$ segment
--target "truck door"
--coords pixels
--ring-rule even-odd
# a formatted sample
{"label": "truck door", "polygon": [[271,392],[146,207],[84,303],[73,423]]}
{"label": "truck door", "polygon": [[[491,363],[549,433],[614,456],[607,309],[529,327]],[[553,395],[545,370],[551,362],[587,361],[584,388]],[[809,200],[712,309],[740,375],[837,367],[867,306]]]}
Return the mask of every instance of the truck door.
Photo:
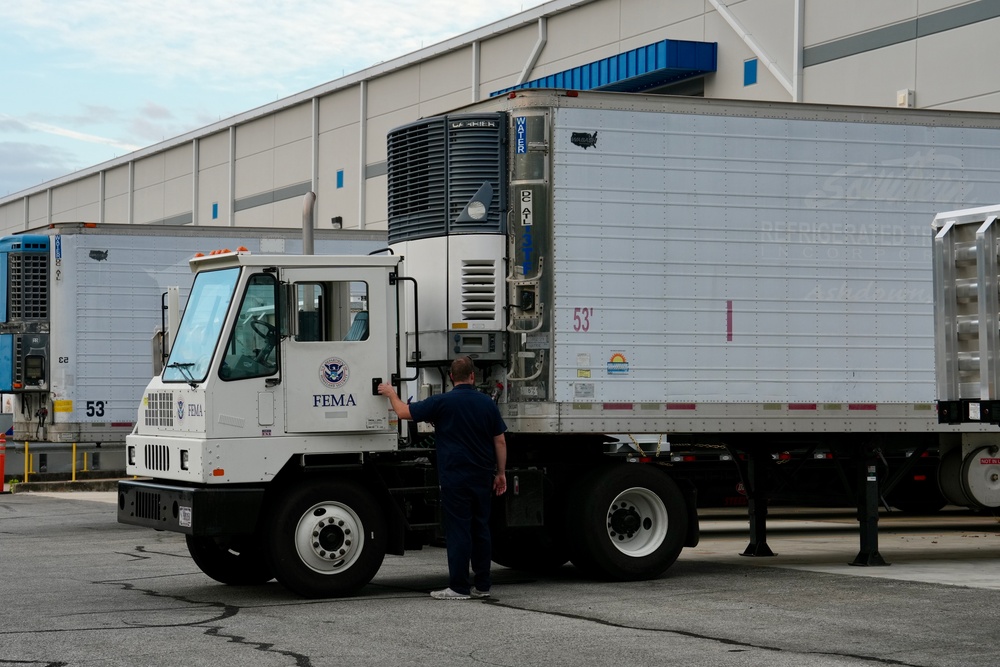
{"label": "truck door", "polygon": [[281,272],[281,282],[291,285],[297,302],[293,317],[297,317],[297,333],[287,337],[282,346],[282,382],[284,390],[287,432],[383,432],[391,430],[387,400],[375,391],[378,381],[387,381],[396,359],[396,305],[395,288],[389,286],[389,277],[395,266],[367,266],[313,267],[306,269],[286,269]]}

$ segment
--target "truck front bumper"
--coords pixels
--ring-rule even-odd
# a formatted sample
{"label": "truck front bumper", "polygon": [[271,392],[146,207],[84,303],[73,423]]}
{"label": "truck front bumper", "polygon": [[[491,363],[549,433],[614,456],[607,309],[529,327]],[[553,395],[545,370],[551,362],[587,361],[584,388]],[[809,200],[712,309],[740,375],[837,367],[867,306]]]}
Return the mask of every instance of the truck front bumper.
{"label": "truck front bumper", "polygon": [[163,484],[152,481],[127,480],[118,482],[118,506],[117,517],[119,523],[134,525],[197,536],[223,536],[251,534],[256,530],[264,493],[264,487],[221,488],[217,487],[193,487]]}

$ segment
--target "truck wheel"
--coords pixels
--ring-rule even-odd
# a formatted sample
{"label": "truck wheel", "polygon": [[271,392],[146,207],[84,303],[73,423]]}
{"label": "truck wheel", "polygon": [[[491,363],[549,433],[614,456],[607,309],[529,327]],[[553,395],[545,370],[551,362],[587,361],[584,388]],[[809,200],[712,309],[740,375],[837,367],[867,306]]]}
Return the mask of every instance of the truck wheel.
{"label": "truck wheel", "polygon": [[657,577],[676,560],[682,548],[687,530],[688,518],[684,497],[674,481],[664,473],[650,466],[638,464],[621,464],[596,472],[582,481],[574,495],[574,502],[568,507],[572,560],[583,572],[615,580],[641,580]]}
{"label": "truck wheel", "polygon": [[263,584],[274,578],[256,539],[252,537],[221,538],[187,535],[186,540],[189,553],[196,564],[206,575],[221,583],[231,585],[254,585]]}
{"label": "truck wheel", "polygon": [[385,521],[378,504],[364,487],[356,483],[339,479],[324,478],[305,482],[288,490],[284,497],[278,499],[268,522],[270,528],[269,555],[275,576],[288,589],[304,597],[319,598],[346,596],[354,593],[370,582],[381,566],[386,552],[386,534]]}

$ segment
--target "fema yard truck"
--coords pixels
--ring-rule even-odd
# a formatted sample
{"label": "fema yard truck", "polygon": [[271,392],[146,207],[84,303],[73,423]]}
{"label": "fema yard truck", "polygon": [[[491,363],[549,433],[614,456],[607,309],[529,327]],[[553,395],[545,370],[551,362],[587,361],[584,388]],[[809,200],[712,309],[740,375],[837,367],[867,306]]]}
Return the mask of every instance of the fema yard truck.
{"label": "fema yard truck", "polygon": [[[0,273],[4,296],[0,318],[0,390],[4,395],[4,411],[14,414],[14,440],[22,441],[76,442],[121,445],[135,424],[135,408],[149,379],[151,342],[155,331],[165,331],[167,301],[160,297],[173,288],[179,288],[175,311],[186,298],[193,277],[186,261],[196,253],[243,245],[256,251],[301,254],[302,234],[294,230],[201,228],[80,223],[57,223],[45,229],[0,238]],[[328,252],[367,252],[385,245],[385,232],[317,232],[316,247]]]}
{"label": "fema yard truck", "polygon": [[[497,401],[508,426],[508,491],[493,510],[493,560],[506,566],[544,568],[571,562],[586,572],[617,580],[656,577],[699,540],[694,486],[669,465],[668,448],[707,446],[729,452],[745,476],[750,502],[750,555],[766,556],[767,469],[778,451],[821,447],[855,459],[862,536],[858,564],[882,564],[876,543],[882,453],[907,451],[916,459],[984,427],[939,425],[935,411],[931,247],[927,221],[955,202],[989,202],[1000,182],[1000,115],[856,108],[536,90],[517,92],[392,130],[387,137],[388,254],[368,257],[301,257],[235,252],[191,260],[195,283],[165,370],[146,388],[127,450],[129,474],[147,478],[120,482],[118,518],[125,523],[184,533],[192,558],[206,574],[224,583],[261,583],[273,578],[305,597],[349,594],[370,581],[385,557],[433,540],[438,524],[433,428],[400,422],[375,387],[387,379],[415,400],[448,390],[447,367],[460,354],[475,360],[479,387]],[[346,294],[363,294],[364,311],[346,308]]]}

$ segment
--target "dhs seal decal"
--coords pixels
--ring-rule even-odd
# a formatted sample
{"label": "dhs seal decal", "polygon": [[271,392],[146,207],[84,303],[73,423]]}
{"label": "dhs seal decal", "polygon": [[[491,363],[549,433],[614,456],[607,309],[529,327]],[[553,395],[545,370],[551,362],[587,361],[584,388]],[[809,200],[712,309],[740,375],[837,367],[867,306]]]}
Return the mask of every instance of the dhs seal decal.
{"label": "dhs seal decal", "polygon": [[183,400],[177,400],[177,416],[178,420],[183,420],[185,411],[184,408],[184,404]]}
{"label": "dhs seal decal", "polygon": [[332,388],[336,388],[345,384],[349,377],[349,369],[346,363],[341,358],[332,357],[325,360],[319,370],[320,378],[325,385]]}

